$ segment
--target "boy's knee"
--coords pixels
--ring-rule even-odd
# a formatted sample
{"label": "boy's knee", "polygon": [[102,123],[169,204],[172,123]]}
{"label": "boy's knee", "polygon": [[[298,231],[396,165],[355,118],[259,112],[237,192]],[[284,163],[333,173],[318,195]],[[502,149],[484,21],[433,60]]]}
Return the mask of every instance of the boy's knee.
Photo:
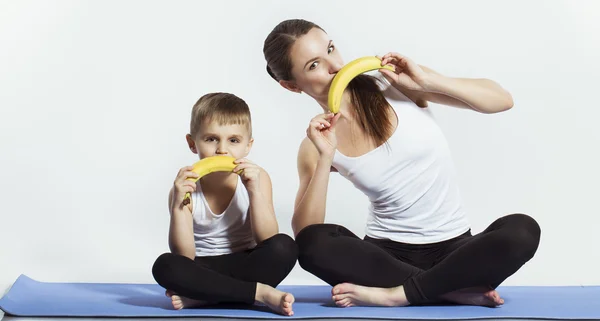
{"label": "boy's knee", "polygon": [[156,282],[160,284],[164,283],[165,276],[169,275],[172,268],[174,258],[174,254],[170,253],[164,253],[158,257],[155,261],[152,268],[152,274]]}
{"label": "boy's knee", "polygon": [[295,241],[288,235],[280,233],[273,236],[267,240],[269,243],[269,247],[273,253],[274,256],[286,262],[291,261],[295,262],[298,257],[298,247]]}

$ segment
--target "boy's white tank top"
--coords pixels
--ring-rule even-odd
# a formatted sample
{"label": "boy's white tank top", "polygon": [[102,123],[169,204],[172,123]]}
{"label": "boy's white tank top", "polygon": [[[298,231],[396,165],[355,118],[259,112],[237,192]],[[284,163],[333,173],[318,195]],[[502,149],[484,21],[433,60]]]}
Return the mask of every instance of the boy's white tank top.
{"label": "boy's white tank top", "polygon": [[365,232],[369,237],[405,243],[420,244],[440,242],[460,235],[470,229],[461,201],[457,179],[450,151],[445,138],[429,110],[419,107],[384,79],[386,85],[382,87],[384,95],[396,113],[398,121],[397,127],[386,143],[359,157],[348,157],[336,150],[333,165],[342,176],[346,178],[369,198],[368,218]]}
{"label": "boy's white tank top", "polygon": [[212,256],[228,254],[235,252],[252,248],[256,246],[252,233],[251,224],[248,214],[249,208],[249,197],[247,191],[239,176],[235,192],[228,206],[223,213],[213,213],[208,204],[201,189],[200,180],[196,182],[197,189],[192,194],[192,201],[193,229],[196,252],[196,256]]}

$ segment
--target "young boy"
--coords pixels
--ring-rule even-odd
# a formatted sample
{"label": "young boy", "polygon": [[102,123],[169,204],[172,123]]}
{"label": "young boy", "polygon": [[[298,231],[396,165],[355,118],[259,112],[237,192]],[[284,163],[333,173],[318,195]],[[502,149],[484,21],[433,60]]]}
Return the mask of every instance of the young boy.
{"label": "young boy", "polygon": [[[237,166],[230,172],[214,172],[201,178],[195,183],[186,178],[198,178],[190,165],[180,169],[169,194],[170,223],[169,236],[169,245],[171,252],[162,254],[153,265],[152,272],[157,283],[166,289],[175,309],[194,307],[210,303],[262,303],[278,313],[289,316],[293,315],[292,306],[294,299],[292,294],[279,291],[275,288],[289,273],[296,263],[298,251],[294,240],[287,235],[279,233],[272,200],[272,190],[270,178],[266,171],[245,158],[249,153],[253,143],[250,111],[244,100],[230,93],[210,93],[201,97],[193,107],[190,132],[186,137],[190,150],[201,158],[220,155],[235,157]],[[191,193],[190,202],[184,202],[185,193]]]}

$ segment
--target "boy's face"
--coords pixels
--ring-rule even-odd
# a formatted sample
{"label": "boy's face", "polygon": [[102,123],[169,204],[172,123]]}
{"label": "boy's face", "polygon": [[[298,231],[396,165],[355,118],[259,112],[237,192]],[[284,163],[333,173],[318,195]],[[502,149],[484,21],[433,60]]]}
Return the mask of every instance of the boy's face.
{"label": "boy's face", "polygon": [[204,122],[200,128],[200,130],[194,138],[188,135],[188,143],[192,151],[199,155],[200,159],[212,156],[231,156],[237,159],[246,157],[249,153],[254,139],[249,137],[247,126],[242,124],[219,125],[217,122]]}

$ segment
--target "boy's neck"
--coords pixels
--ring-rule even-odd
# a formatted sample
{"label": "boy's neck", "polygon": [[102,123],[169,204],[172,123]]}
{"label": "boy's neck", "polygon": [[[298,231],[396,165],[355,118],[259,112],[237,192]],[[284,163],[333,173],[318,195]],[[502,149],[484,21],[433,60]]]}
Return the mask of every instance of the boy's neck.
{"label": "boy's neck", "polygon": [[238,179],[238,175],[234,173],[220,172],[214,172],[205,176],[200,179],[200,183],[203,193],[211,194],[217,192],[225,190],[235,189],[237,187]]}

